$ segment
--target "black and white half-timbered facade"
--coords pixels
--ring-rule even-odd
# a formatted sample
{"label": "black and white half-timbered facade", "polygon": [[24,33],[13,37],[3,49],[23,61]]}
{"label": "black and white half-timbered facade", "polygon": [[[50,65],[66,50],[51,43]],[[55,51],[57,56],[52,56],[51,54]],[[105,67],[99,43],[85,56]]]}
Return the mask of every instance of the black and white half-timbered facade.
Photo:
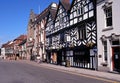
{"label": "black and white half-timbered facade", "polygon": [[[65,50],[66,52],[65,48],[64,33],[66,27],[69,27],[69,22],[68,11],[70,7],[70,3],[69,0],[60,0],[57,10],[54,21],[51,16],[51,14],[49,14],[48,19],[48,21],[46,25],[46,46],[47,44],[46,48],[47,54],[46,52],[47,56],[47,61],[54,64],[65,65],[65,59],[66,61],[65,56]],[[49,27],[50,25],[51,27],[51,28]]]}
{"label": "black and white half-timbered facade", "polygon": [[96,3],[95,0],[73,0],[72,5],[71,3],[70,14],[69,18],[71,20],[69,21],[70,23],[69,29],[64,32],[69,35],[68,38],[69,36],[68,43],[68,48],[69,48],[67,52],[68,54],[67,53],[68,57],[69,62],[70,60],[70,65],[76,67],[88,68],[92,69],[96,69],[97,67],[97,57],[95,57],[97,41],[97,36],[96,19],[96,5],[95,7]]}
{"label": "black and white half-timbered facade", "polygon": [[[95,58],[96,49],[97,45],[97,39],[96,16],[96,0],[73,0],[70,7],[70,3],[69,0],[60,0],[57,10],[55,20],[50,21],[51,17],[49,14],[48,21],[48,22],[46,26],[46,38],[47,36],[46,42],[47,40],[46,45],[47,45],[46,49],[48,52],[49,56],[48,60],[50,63],[61,64],[59,65],[64,65],[69,62],[69,63],[70,66],[83,68],[94,69],[98,66],[96,66],[97,62],[97,57]],[[51,26],[51,28],[49,27],[47,26]],[[53,22],[53,26],[52,24]],[[66,62],[67,60],[68,62]]]}
{"label": "black and white half-timbered facade", "polygon": [[56,3],[52,3],[49,9],[49,13],[47,17],[47,20],[45,28],[46,27],[45,31],[46,33],[46,58],[48,63],[52,63],[54,62],[51,60],[53,52],[52,54],[53,49],[52,51],[53,47],[54,49],[53,45],[53,43],[55,47],[56,46],[53,42],[52,40],[55,40],[53,36],[51,35],[53,34],[55,30],[54,25],[54,21],[57,9],[57,4]]}

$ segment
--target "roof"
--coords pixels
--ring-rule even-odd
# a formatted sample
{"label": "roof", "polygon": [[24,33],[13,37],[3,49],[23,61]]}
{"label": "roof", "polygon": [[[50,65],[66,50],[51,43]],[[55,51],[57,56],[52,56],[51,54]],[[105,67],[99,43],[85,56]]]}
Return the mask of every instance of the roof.
{"label": "roof", "polygon": [[67,12],[70,8],[70,0],[60,0],[61,3],[66,10]]}
{"label": "roof", "polygon": [[[52,18],[55,18],[57,9],[58,6],[56,7],[55,8],[55,4],[57,5],[56,3],[52,3],[47,7],[47,8],[38,15],[36,17],[37,20],[35,21],[39,21],[43,19],[49,15],[50,12],[52,16]],[[52,6],[53,4],[53,8]]]}
{"label": "roof", "polygon": [[28,39],[24,39],[19,45],[19,46],[25,44],[27,40]]}
{"label": "roof", "polygon": [[16,40],[23,40],[27,38],[27,36],[25,35],[21,35],[15,39],[14,38],[14,42]]}
{"label": "roof", "polygon": [[[58,6],[56,3],[51,3],[50,7],[51,6],[49,9],[49,11],[52,16],[53,20],[55,19],[56,14]],[[53,4],[56,4],[56,7],[52,7]]]}
{"label": "roof", "polygon": [[1,48],[5,48],[10,47],[14,45],[13,41],[9,41],[1,46],[3,47]]}
{"label": "roof", "polygon": [[40,13],[40,14],[36,16],[37,21],[41,20],[47,16],[49,12],[49,8],[46,8],[45,10]]}

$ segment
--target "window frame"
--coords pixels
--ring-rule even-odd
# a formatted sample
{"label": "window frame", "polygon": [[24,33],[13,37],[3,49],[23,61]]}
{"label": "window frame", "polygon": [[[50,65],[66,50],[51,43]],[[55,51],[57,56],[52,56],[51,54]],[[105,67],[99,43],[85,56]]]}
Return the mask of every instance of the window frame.
{"label": "window frame", "polygon": [[86,35],[86,25],[84,24],[80,25],[78,27],[78,32],[79,40],[85,40],[87,36]]}
{"label": "window frame", "polygon": [[112,11],[112,6],[109,6],[104,9],[105,15],[105,19],[106,27],[110,27],[113,26],[113,22]]}
{"label": "window frame", "polygon": [[103,41],[103,47],[104,57],[104,61],[107,62],[108,60],[108,53],[107,48],[108,50],[107,45],[107,40]]}

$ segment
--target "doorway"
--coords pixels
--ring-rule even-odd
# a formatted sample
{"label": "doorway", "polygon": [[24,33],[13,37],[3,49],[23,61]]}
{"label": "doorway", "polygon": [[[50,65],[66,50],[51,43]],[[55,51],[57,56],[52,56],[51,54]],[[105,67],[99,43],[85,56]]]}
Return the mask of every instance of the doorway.
{"label": "doorway", "polygon": [[120,72],[120,47],[115,47],[111,48],[113,49],[113,70],[116,71]]}

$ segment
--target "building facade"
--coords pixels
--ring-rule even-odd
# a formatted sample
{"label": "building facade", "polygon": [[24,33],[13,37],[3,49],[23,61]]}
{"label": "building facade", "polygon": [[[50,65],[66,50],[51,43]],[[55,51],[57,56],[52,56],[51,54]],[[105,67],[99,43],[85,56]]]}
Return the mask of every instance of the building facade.
{"label": "building facade", "polygon": [[5,59],[6,58],[5,55],[5,48],[3,47],[1,47],[1,58]]}
{"label": "building facade", "polygon": [[97,59],[96,55],[97,39],[97,35],[96,18],[96,1],[94,0],[73,0],[70,11],[70,30],[67,30],[67,32],[70,37],[69,46],[70,50],[68,52],[69,55],[67,56],[74,56],[72,57],[71,58],[71,59],[73,63],[71,63],[73,66],[78,67],[94,69],[97,69]]}
{"label": "building facade", "polygon": [[[48,17],[48,21],[46,25],[46,35],[47,39],[46,37],[46,42],[48,45],[47,49],[46,47],[48,60],[50,63],[56,64],[60,64],[61,65],[65,64],[64,62],[66,61],[62,59],[66,59],[65,58],[64,54],[62,54],[62,51],[65,51],[62,47],[66,46],[63,44],[65,44],[64,41],[64,33],[63,28],[66,28],[64,27],[69,26],[68,11],[70,7],[70,1],[68,0],[60,0],[57,10],[54,10],[55,17],[54,19],[52,13],[50,13]],[[65,23],[64,21],[65,19]],[[63,30],[63,34],[62,32]]]}
{"label": "building facade", "polygon": [[18,45],[21,44],[23,41],[24,40],[28,37],[25,35],[20,35],[20,36],[14,39],[13,42],[14,50],[13,48],[14,52],[15,59],[20,59],[21,58],[20,54],[21,56],[20,52],[20,48],[22,47]]}
{"label": "building facade", "polygon": [[70,5],[70,1],[68,0],[60,0],[57,11],[55,19],[53,24],[53,28],[47,30],[51,33],[49,33],[49,37],[47,38],[49,43],[49,48],[51,51],[47,54],[51,55],[48,57],[53,61],[49,61],[52,62],[56,64],[65,65],[67,60],[68,62],[69,60],[70,66],[77,67],[87,68],[92,69],[96,69],[97,67],[97,58],[95,52],[96,54],[97,40],[97,35],[96,18],[96,1],[94,0],[73,0],[71,6]]}
{"label": "building facade", "polygon": [[26,44],[27,39],[26,38],[18,45],[19,47],[19,53],[20,59],[27,59],[27,51],[26,46],[27,48],[27,42]]}
{"label": "building facade", "polygon": [[45,46],[46,54],[46,58],[48,63],[54,63],[54,60],[51,59],[54,57],[52,50],[53,52],[52,47],[52,34],[54,30],[54,21],[56,14],[57,8],[57,4],[56,3],[52,3],[50,6],[49,13],[47,17],[47,20],[45,28],[46,40],[45,44],[46,48]]}
{"label": "building facade", "polygon": [[34,59],[34,49],[33,51],[34,47],[34,43],[35,39],[34,33],[35,29],[35,19],[36,21],[35,17],[37,16],[33,11],[32,9],[30,12],[30,14],[27,28],[27,59],[31,59],[30,60]]}
{"label": "building facade", "polygon": [[98,62],[99,62],[98,64],[100,68],[101,68],[101,67],[110,71],[120,71],[120,26],[119,28],[120,24],[120,18],[119,20],[120,9],[119,11],[120,5],[119,7],[120,1],[118,0],[97,0],[97,29],[98,41],[97,39],[98,45]]}
{"label": "building facade", "polygon": [[[23,41],[28,37],[25,35],[20,35],[20,36],[16,38],[12,41],[8,41],[7,43],[3,44],[1,48],[2,50],[2,55],[4,58],[5,59],[16,60],[18,58],[19,59],[21,57],[22,47],[20,44],[23,44]],[[26,48],[26,45],[23,47]]]}
{"label": "building facade", "polygon": [[46,56],[44,55],[46,55],[45,50],[45,37],[46,39],[45,34],[45,26],[46,22],[49,9],[50,8],[47,8],[39,14],[36,18],[36,23],[35,34],[36,38],[35,37],[36,41],[35,39],[36,43],[35,47],[36,45],[36,50],[37,56],[39,56],[42,61],[45,61],[46,60]]}
{"label": "building facade", "polygon": [[14,55],[14,46],[13,41],[10,41],[2,45],[1,50],[2,53],[1,53],[5,60],[6,59],[13,59]]}
{"label": "building facade", "polygon": [[[45,27],[47,19],[47,17],[49,13],[49,11],[50,11],[52,7],[50,3],[50,5],[38,15],[34,17],[35,20],[33,22],[33,28],[34,28],[33,33],[33,37],[34,41],[33,44],[32,48],[33,46],[32,52],[33,50],[33,54],[35,58],[36,60],[38,56],[40,60],[41,59],[43,62],[46,61],[46,55],[45,46],[46,42],[45,44],[46,40]],[[32,32],[28,32],[29,34]]]}

